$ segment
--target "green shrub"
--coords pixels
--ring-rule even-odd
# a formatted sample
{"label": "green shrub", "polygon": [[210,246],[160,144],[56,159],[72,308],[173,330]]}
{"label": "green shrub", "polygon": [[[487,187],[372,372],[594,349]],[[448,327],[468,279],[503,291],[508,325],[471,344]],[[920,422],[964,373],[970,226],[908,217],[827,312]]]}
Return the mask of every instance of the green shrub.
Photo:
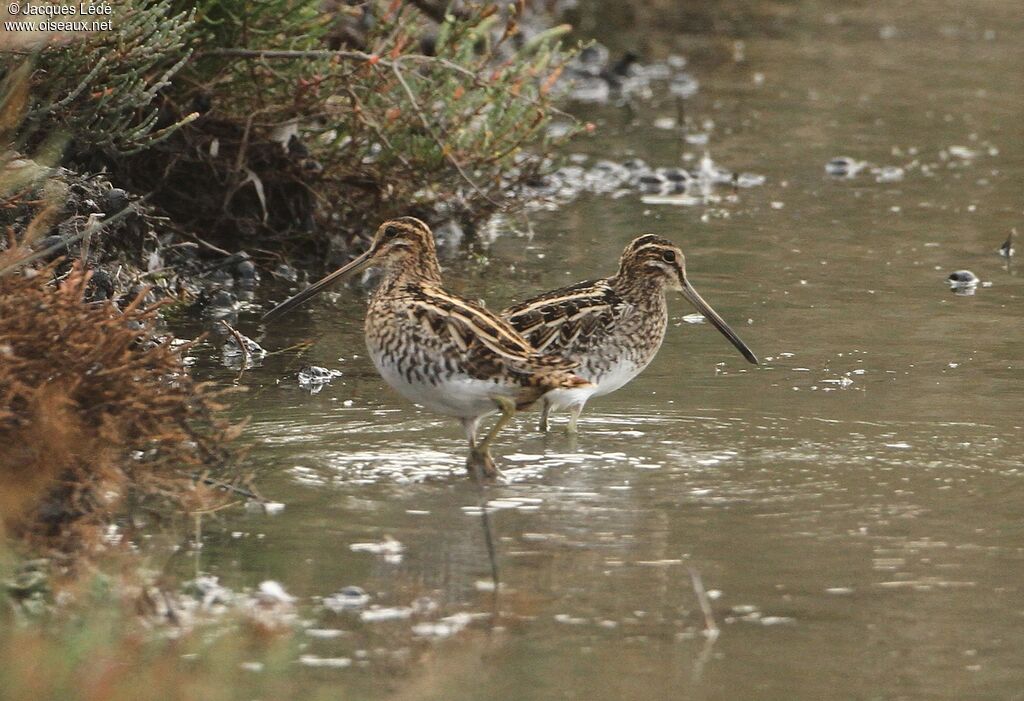
{"label": "green shrub", "polygon": [[327,12],[320,0],[270,0],[256,5],[238,0],[209,0],[195,4],[194,54],[174,88],[176,105],[200,105],[204,116],[144,158],[135,160],[123,175],[139,191],[155,192],[153,199],[183,223],[223,240],[257,235],[308,248],[309,235],[323,243],[331,230],[366,231],[384,216],[408,212],[435,219],[435,211],[470,223],[514,202],[519,187],[545,167],[544,155],[553,145],[547,129],[559,115],[548,92],[571,54],[560,46],[561,27],[525,41],[519,34],[517,6],[503,13],[489,3],[436,23],[413,2],[367,3],[365,11],[340,3]]}
{"label": "green shrub", "polygon": [[[29,98],[15,141],[22,148],[30,147],[56,132],[64,133],[80,150],[97,149],[110,152],[136,152],[167,136],[189,118],[168,120],[161,112],[158,96],[189,58],[188,35],[192,22],[188,12],[172,13],[168,0],[121,0],[113,3],[112,30],[78,35],[63,41],[50,40],[42,46],[32,64]],[[12,74],[23,59],[9,55],[4,61],[4,75]]]}

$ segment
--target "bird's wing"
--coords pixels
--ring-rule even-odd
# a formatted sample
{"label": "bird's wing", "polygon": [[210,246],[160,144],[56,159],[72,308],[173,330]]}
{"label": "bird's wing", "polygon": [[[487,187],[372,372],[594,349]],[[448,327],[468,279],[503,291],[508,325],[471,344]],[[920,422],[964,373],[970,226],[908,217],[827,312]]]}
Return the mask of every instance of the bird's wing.
{"label": "bird's wing", "polygon": [[549,292],[508,308],[501,315],[532,345],[539,351],[547,353],[566,353],[583,344],[609,327],[623,302],[606,280],[584,282]]}
{"label": "bird's wing", "polygon": [[479,368],[482,373],[493,372],[495,362],[521,371],[568,370],[577,367],[578,363],[556,356],[545,355],[539,352],[507,322],[483,307],[435,286],[418,283],[409,285],[404,289],[410,300],[410,314],[434,335],[457,348],[467,369]]}

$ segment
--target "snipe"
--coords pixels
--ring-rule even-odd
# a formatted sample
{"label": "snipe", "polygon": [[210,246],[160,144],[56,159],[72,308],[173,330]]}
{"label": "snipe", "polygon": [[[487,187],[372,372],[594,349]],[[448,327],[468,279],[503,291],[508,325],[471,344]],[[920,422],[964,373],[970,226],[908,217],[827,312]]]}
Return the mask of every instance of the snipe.
{"label": "snipe", "polygon": [[[413,217],[404,217],[382,223],[365,253],[269,311],[263,318],[265,322],[280,316],[347,275],[373,266],[381,270],[381,279],[370,299],[365,321],[366,343],[371,359],[385,382],[407,399],[437,413],[460,419],[471,448],[466,467],[475,474],[478,468],[487,476],[500,475],[490,454],[490,444],[518,409],[526,408],[548,392],[558,389],[574,390],[590,385],[570,371],[578,364],[561,356],[540,354],[506,322],[485,308],[444,290],[433,237],[428,225]],[[502,413],[485,437],[477,441],[480,419],[495,412]]]}
{"label": "snipe", "polygon": [[663,341],[668,320],[665,290],[680,291],[751,363],[758,364],[757,358],[724,321],[700,296],[686,278],[684,253],[669,240],[653,235],[644,235],[633,240],[625,249],[620,259],[618,272],[609,278],[583,282],[540,295],[504,310],[501,315],[540,352],[557,354],[580,364],[575,373],[591,382],[587,387],[556,389],[546,395],[539,429],[546,432],[549,411],[568,408],[570,412],[569,432],[575,432],[578,418],[588,400],[617,390],[635,378],[654,358]]}

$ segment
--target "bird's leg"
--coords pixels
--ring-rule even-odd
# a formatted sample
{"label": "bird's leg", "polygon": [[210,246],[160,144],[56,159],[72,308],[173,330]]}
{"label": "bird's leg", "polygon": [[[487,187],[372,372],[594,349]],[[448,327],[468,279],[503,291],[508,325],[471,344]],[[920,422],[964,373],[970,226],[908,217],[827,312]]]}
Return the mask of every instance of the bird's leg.
{"label": "bird's leg", "polygon": [[569,407],[570,419],[566,429],[567,433],[574,435],[578,434],[577,421],[584,407],[584,404],[580,403],[579,404],[575,404]]}
{"label": "bird's leg", "polygon": [[496,436],[511,420],[516,412],[516,406],[514,401],[508,397],[500,396],[492,398],[498,406],[500,411],[500,415],[479,445],[482,450],[488,450],[491,443]]}
{"label": "bird's leg", "polygon": [[548,422],[550,407],[550,403],[544,398],[542,411],[538,427],[539,432],[547,433],[549,428]]}
{"label": "bird's leg", "polygon": [[500,409],[500,415],[485,437],[476,445],[470,447],[470,455],[468,463],[471,470],[477,467],[482,468],[484,475],[488,477],[498,477],[502,474],[495,464],[489,450],[491,443],[497,434],[509,423],[516,411],[515,403],[511,399],[500,396],[492,398]]}

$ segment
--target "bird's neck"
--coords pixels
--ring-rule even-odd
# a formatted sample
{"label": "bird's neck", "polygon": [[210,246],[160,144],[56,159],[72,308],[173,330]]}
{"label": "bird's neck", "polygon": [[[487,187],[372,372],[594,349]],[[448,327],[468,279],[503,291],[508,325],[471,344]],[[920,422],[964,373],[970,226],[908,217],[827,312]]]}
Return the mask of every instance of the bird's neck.
{"label": "bird's neck", "polygon": [[611,287],[621,297],[635,306],[642,308],[650,308],[663,307],[665,303],[665,282],[660,276],[656,276],[632,273],[628,270],[621,270],[609,280]]}
{"label": "bird's neck", "polygon": [[383,266],[381,279],[378,292],[399,288],[409,283],[431,283],[440,286],[442,282],[440,267],[436,255],[431,251],[422,251],[417,255],[390,265]]}

